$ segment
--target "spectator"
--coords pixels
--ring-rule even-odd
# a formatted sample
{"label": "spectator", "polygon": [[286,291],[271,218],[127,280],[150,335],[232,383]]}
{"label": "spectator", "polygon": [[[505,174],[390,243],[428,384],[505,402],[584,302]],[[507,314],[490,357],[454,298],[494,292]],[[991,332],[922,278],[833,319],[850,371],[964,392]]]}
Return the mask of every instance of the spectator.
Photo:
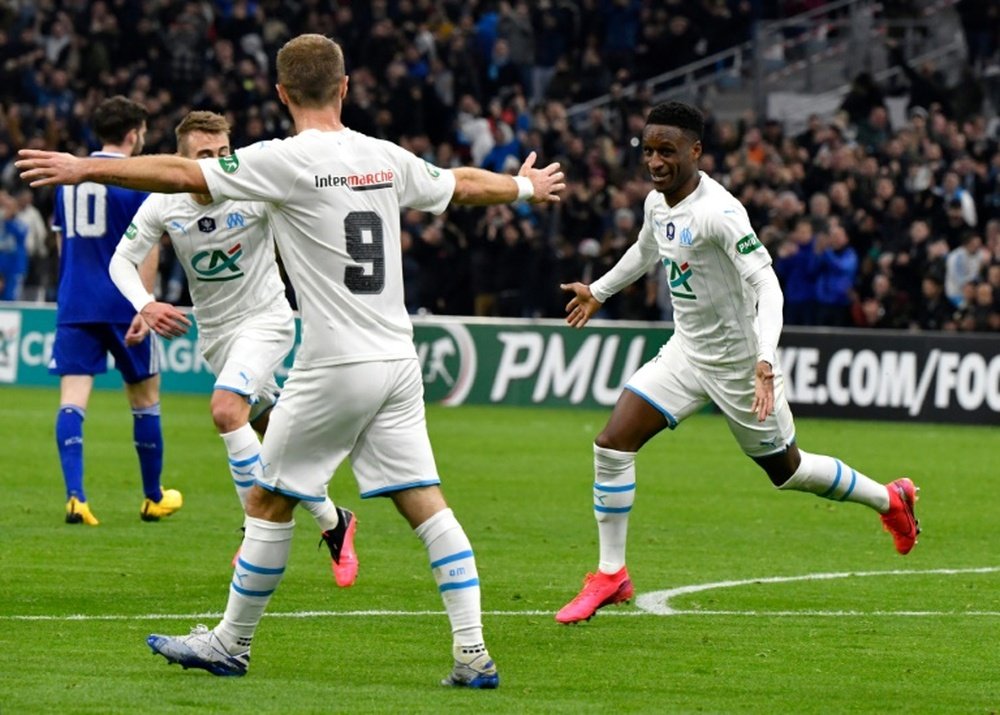
{"label": "spectator", "polygon": [[955,309],[951,302],[945,297],[943,282],[935,273],[930,273],[923,278],[922,285],[922,296],[916,307],[914,320],[910,326],[924,330],[955,330],[957,326],[954,320]]}
{"label": "spectator", "polygon": [[945,294],[957,309],[965,306],[964,287],[976,281],[984,264],[988,257],[984,250],[981,237],[977,234],[969,233],[964,238],[962,245],[952,250],[946,258]]}
{"label": "spectator", "polygon": [[796,222],[794,230],[778,247],[774,269],[782,283],[784,298],[784,322],[790,325],[813,325],[816,321],[816,291],[812,265],[814,261],[814,231],[812,222],[807,218],[801,218]]}
{"label": "spectator", "polygon": [[849,324],[849,309],[854,297],[853,288],[858,269],[858,257],[843,226],[834,220],[830,224],[825,232],[821,231],[817,236],[814,245],[813,268],[815,278],[817,309],[817,324],[827,326],[841,327]]}
{"label": "spectator", "polygon": [[43,300],[47,289],[55,285],[55,270],[49,267],[49,229],[41,213],[34,204],[34,196],[31,189],[24,188],[15,195],[18,211],[16,218],[26,229],[26,248],[28,268],[25,278],[25,288],[31,290],[31,295],[26,289],[21,299],[28,300],[34,299]]}
{"label": "spectator", "polygon": [[27,241],[28,229],[17,219],[18,207],[16,200],[6,191],[0,190],[0,218],[3,222],[0,237],[0,275],[4,280],[0,300],[5,301],[21,300],[21,294],[28,263]]}

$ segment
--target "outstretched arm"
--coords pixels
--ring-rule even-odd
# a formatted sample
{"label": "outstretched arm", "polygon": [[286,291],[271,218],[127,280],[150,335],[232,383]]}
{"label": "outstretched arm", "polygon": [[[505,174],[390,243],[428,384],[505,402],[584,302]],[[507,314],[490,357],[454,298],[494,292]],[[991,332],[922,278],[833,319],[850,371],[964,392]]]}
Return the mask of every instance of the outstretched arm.
{"label": "outstretched arm", "polygon": [[34,187],[61,184],[77,184],[87,181],[158,193],[178,193],[187,192],[207,194],[209,190],[201,168],[197,161],[174,155],[150,155],[120,159],[88,157],[82,158],[70,154],[37,150],[21,149],[16,164],[22,180]]}
{"label": "outstretched arm", "polygon": [[527,200],[533,203],[559,202],[558,192],[565,189],[564,177],[559,164],[554,162],[541,169],[533,168],[536,157],[535,152],[531,152],[521,167],[517,178],[472,167],[460,167],[452,170],[456,183],[452,199],[453,203],[469,205],[487,205],[509,203],[519,200]]}
{"label": "outstretched arm", "polygon": [[571,327],[582,328],[601,307],[603,303],[594,297],[588,285],[578,282],[568,284],[559,284],[562,290],[571,292],[575,295],[566,306],[567,317],[566,321]]}

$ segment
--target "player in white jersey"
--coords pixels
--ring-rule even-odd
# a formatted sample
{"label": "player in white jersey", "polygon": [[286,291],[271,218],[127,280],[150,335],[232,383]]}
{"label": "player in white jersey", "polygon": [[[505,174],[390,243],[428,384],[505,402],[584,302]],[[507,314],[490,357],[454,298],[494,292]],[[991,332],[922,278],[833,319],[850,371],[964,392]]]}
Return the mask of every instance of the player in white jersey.
{"label": "player in white jersey", "polygon": [[[156,301],[142,283],[137,268],[167,232],[188,280],[199,331],[199,348],[216,377],[211,401],[211,414],[228,453],[230,473],[243,509],[253,482],[261,476],[260,443],[256,433],[265,434],[270,410],[279,394],[275,374],[294,344],[294,319],[276,263],[268,205],[258,202],[213,201],[209,194],[152,194],[143,202],[119,243],[110,265],[110,277],[155,332],[169,339],[183,334],[190,324],[185,314],[168,303]],[[340,587],[354,585],[358,564],[353,544],[356,520],[351,511],[338,507],[326,495],[302,500],[317,522],[331,555],[333,576]],[[175,129],[179,155],[194,159],[229,156],[229,124],[225,118],[211,111],[190,112]]]}
{"label": "player in white jersey", "polygon": [[180,157],[158,156],[106,163],[46,152],[24,151],[18,166],[33,186],[89,179],[158,191],[211,193],[215,199],[263,200],[271,204],[277,245],[298,297],[302,319],[302,343],[263,442],[264,476],[251,491],[242,557],[246,565],[235,570],[226,611],[215,629],[198,628],[187,637],[149,636],[149,645],[170,661],[227,676],[246,673],[251,638],[288,561],[293,509],[299,498],[323,495],[331,473],[348,456],[363,497],[388,495],[427,548],[431,568],[451,623],[453,668],[442,684],[478,688],[497,688],[498,672],[484,644],[476,561],[466,534],[444,500],[426,428],[420,370],[403,301],[399,214],[401,206],[441,213],[450,202],[485,205],[523,200],[556,201],[565,184],[557,163],[537,170],[531,153],[516,178],[473,168],[439,169],[392,144],[353,132],[342,125],[339,113],[348,82],[339,45],[319,35],[302,35],[288,42],[277,55],[278,94],[295,121],[296,137],[239,150],[233,156],[193,163]]}
{"label": "player in white jersey", "polygon": [[752,229],[745,208],[724,187],[696,168],[702,149],[703,118],[696,108],[676,101],[656,106],[647,117],[642,139],[643,156],[654,187],[644,203],[644,223],[636,242],[609,272],[589,286],[577,282],[561,286],[574,294],[567,307],[569,325],[582,328],[608,298],[661,262],[673,297],[675,332],[657,355],[629,379],[606,426],[594,441],[594,511],[598,526],[600,550],[598,572],[586,576],[582,591],[555,615],[561,624],[588,620],[600,607],[629,600],[635,591],[625,565],[627,523],[635,495],[635,453],[651,438],[665,428],[672,429],[711,401],[721,409],[740,448],[764,470],[779,489],[806,491],[829,499],[862,503],[878,511],[900,554],[909,553],[919,532],[913,509],[917,490],[907,477],[882,485],[832,457],[806,453],[796,445],[793,419],[785,395],[776,349],[782,325],[782,293],[769,256]]}

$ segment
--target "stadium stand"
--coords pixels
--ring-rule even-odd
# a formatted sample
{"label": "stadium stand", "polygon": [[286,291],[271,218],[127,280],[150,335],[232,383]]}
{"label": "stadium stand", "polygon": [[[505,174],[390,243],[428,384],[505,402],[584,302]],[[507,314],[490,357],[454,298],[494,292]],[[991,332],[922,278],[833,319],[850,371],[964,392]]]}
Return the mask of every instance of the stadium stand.
{"label": "stadium stand", "polygon": [[[19,215],[36,227],[29,241],[0,240],[0,257],[29,251],[21,300],[52,300],[56,279],[55,246],[37,235],[37,214],[51,215],[51,191],[24,192],[12,163],[18,148],[34,146],[86,154],[97,142],[83,119],[101,98],[120,93],[144,103],[151,113],[146,152],[173,152],[172,126],[191,109],[217,110],[232,120],[234,147],[287,135],[290,124],[273,91],[274,69],[269,60],[285,40],[304,31],[328,34],[344,46],[351,80],[343,121],[353,129],[398,142],[439,166],[471,164],[512,171],[530,150],[563,163],[570,183],[561,206],[453,210],[438,219],[415,211],[403,215],[407,304],[412,313],[561,317],[560,281],[598,278],[634,240],[641,223],[642,200],[647,192],[638,138],[647,108],[666,97],[684,95],[705,108],[708,124],[703,165],[745,203],[792,299],[787,322],[1000,332],[1000,9],[977,0],[591,0],[585,1],[378,0],[367,4],[324,0],[235,0],[160,2],[42,0],[8,3],[0,12],[0,188],[18,199]],[[663,276],[655,273],[608,302],[603,318],[670,319],[671,310]],[[182,303],[187,291],[168,245],[163,247],[159,296]],[[766,98],[792,85],[814,99],[797,117],[768,108]],[[837,296],[818,296],[812,286],[836,284]],[[837,280],[816,279],[835,264],[842,271]]]}

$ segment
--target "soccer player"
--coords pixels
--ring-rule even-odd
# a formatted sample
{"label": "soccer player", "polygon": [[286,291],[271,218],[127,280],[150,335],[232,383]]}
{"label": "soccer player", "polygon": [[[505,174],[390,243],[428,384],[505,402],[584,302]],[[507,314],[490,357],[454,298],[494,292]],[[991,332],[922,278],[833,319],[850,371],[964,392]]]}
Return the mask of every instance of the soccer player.
{"label": "soccer player", "polygon": [[[166,232],[186,274],[199,327],[200,350],[217,377],[211,399],[211,415],[227,450],[231,475],[243,510],[251,487],[262,471],[258,433],[263,434],[279,389],[274,374],[294,344],[294,319],[275,260],[268,205],[258,202],[213,201],[209,194],[152,194],[143,202],[121,239],[110,264],[111,279],[154,331],[168,339],[182,335],[190,324],[185,314],[170,304],[157,301],[144,286],[137,268]],[[333,575],[339,587],[352,586],[359,566],[352,542],[357,522],[351,511],[335,506],[325,494],[321,499],[302,499],[318,524],[331,555]],[[222,115],[197,110],[187,115],[175,129],[179,155],[193,159],[228,157],[230,124]]]}
{"label": "soccer player", "polygon": [[[107,355],[110,351],[123,378],[133,417],[133,436],[140,467],[144,495],[139,514],[144,521],[157,521],[182,507],[182,494],[177,490],[161,488],[163,442],[160,419],[159,387],[160,383],[156,338],[110,280],[109,263],[118,241],[147,194],[137,191],[90,182],[56,189],[53,225],[60,253],[60,267],[57,294],[57,329],[48,371],[60,377],[60,402],[55,429],[67,498],[65,522],[75,524],[99,525],[84,492],[83,425],[95,375],[107,371]],[[91,117],[92,128],[103,147],[91,155],[115,162],[142,151],[146,127],[147,109],[120,95],[101,102]],[[151,286],[156,273],[158,255],[155,251],[142,266],[144,284]]]}
{"label": "soccer player", "polygon": [[264,474],[250,491],[245,537],[222,621],[213,629],[199,627],[184,637],[151,635],[147,643],[170,661],[224,675],[246,674],[254,632],[287,564],[293,525],[293,508],[301,497],[321,497],[332,472],[349,456],[362,497],[388,496],[425,546],[451,624],[453,668],[442,684],[476,688],[496,688],[500,677],[483,639],[478,571],[469,539],[444,499],[426,427],[421,374],[403,298],[399,211],[402,206],[441,213],[450,202],[485,205],[523,200],[556,201],[565,184],[557,163],[536,169],[530,153],[516,178],[473,168],[442,169],[422,161],[396,145],[359,134],[341,124],[341,108],[348,84],[341,47],[321,35],[309,34],[290,39],[277,54],[278,95],[292,115],[296,131],[294,138],[255,145],[220,159],[193,161],[177,156],[138,157],[123,163],[24,150],[19,165],[24,179],[38,185],[96,180],[155,191],[210,193],[214,198],[270,202],[277,245],[300,301],[303,339],[263,440]]}
{"label": "soccer player", "polygon": [[797,446],[792,415],[785,396],[776,349],[782,325],[782,294],[768,254],[755,235],[743,206],[721,185],[697,169],[702,149],[703,119],[697,108],[671,101],[652,108],[643,129],[642,153],[654,187],[645,200],[643,226],[635,243],[609,272],[588,286],[578,282],[561,286],[574,295],[566,307],[570,326],[582,328],[606,300],[661,261],[668,275],[674,306],[675,331],[659,353],[630,377],[607,423],[595,440],[593,502],[599,537],[598,572],[587,575],[582,591],[555,615],[558,622],[573,623],[589,619],[600,607],[629,600],[635,592],[625,565],[627,524],[636,493],[635,454],[649,439],[666,428],[672,429],[711,401],[721,409],[740,448],[764,470],[777,489],[809,492],[830,500],[859,502],[879,512],[884,526],[892,534],[897,552],[908,554],[920,533],[913,509],[917,491],[910,479],[900,478],[884,486],[833,457],[805,452]]}

